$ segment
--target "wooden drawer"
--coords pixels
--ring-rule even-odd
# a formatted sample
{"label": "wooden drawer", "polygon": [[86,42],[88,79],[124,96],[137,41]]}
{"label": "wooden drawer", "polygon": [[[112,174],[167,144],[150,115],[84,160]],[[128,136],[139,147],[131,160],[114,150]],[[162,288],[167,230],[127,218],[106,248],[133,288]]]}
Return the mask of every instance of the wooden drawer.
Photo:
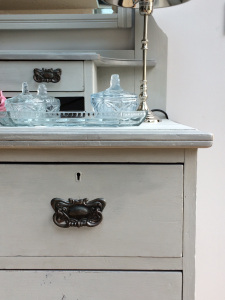
{"label": "wooden drawer", "polygon": [[63,272],[51,271],[46,272],[40,271],[0,271],[1,290],[1,295],[2,299],[13,300],[23,300],[40,299],[51,300],[55,299],[68,300],[80,299],[85,300],[137,300],[144,300],[148,299],[155,300],[181,300],[182,288],[182,272],[95,272],[91,272],[61,271]]}
{"label": "wooden drawer", "polygon": [[[182,257],[183,199],[183,165],[174,165],[138,164],[8,164],[0,164],[1,213],[0,235],[1,241],[0,256],[62,256],[136,256],[159,257]],[[94,199],[100,197],[105,199],[107,204],[103,212],[103,220],[101,224],[92,228],[87,227],[75,228],[60,228],[53,223],[52,218],[54,212],[50,204],[51,199],[57,197],[65,199],[72,198],[80,199],[85,198]],[[80,173],[80,180],[77,179],[76,173]]]}
{"label": "wooden drawer", "polygon": [[52,62],[44,61],[0,61],[0,75],[1,87],[5,92],[14,91],[21,92],[21,86],[24,81],[28,82],[30,91],[36,91],[39,83],[35,82],[33,78],[33,70],[36,68],[42,69],[43,68],[48,69],[52,68],[55,69],[60,68],[62,71],[61,79],[58,83],[54,83],[48,82],[45,83],[49,91],[84,91],[84,80],[83,61],[50,61]]}

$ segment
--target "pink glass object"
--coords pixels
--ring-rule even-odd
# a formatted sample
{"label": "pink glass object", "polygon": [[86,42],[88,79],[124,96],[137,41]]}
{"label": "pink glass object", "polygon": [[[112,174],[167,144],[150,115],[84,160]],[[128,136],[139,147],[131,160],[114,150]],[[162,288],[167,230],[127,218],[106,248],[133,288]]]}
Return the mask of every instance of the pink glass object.
{"label": "pink glass object", "polygon": [[2,91],[0,91],[0,111],[6,111],[5,104],[5,102],[6,98],[4,96]]}

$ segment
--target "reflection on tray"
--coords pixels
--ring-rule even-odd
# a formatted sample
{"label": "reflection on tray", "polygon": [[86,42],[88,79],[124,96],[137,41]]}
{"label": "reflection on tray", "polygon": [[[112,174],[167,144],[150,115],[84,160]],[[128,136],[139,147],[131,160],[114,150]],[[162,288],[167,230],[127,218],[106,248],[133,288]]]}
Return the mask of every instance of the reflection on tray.
{"label": "reflection on tray", "polygon": [[137,126],[141,124],[144,120],[146,116],[147,112],[143,111],[134,111],[103,114],[99,114],[94,112],[64,112],[59,112],[49,113],[31,112],[0,112],[0,126],[12,127],[25,126],[33,127],[34,126],[83,126],[81,127],[88,126]]}

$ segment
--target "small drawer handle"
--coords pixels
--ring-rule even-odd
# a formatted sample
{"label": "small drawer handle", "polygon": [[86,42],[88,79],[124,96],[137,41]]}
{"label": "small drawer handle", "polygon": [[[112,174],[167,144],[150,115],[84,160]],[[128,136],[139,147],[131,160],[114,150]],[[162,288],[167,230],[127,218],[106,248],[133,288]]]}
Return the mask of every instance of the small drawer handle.
{"label": "small drawer handle", "polygon": [[83,199],[78,199],[80,200],[69,198],[67,202],[60,198],[55,198],[51,200],[51,205],[55,212],[53,216],[53,222],[58,226],[63,228],[74,227],[84,227],[82,226],[93,227],[99,225],[103,219],[102,212],[106,204],[105,199],[99,198],[89,201],[87,198]]}
{"label": "small drawer handle", "polygon": [[33,79],[37,82],[39,83],[46,82],[58,83],[61,79],[62,70],[58,68],[56,69],[51,69],[53,68],[47,69],[44,68],[40,69],[36,68],[32,71],[34,72]]}

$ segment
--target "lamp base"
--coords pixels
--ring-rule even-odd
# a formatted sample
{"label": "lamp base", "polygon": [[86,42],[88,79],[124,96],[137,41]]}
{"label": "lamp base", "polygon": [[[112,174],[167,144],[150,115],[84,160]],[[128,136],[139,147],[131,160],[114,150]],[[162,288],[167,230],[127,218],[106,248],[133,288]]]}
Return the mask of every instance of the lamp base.
{"label": "lamp base", "polygon": [[144,122],[149,123],[157,123],[161,121],[160,119],[155,116],[152,112],[153,111],[148,111],[147,117],[146,118]]}
{"label": "lamp base", "polygon": [[156,117],[150,109],[149,109],[147,104],[146,101],[141,101],[141,102],[138,108],[138,111],[145,111],[149,112],[147,114],[147,116],[144,122],[149,123],[157,123],[161,121],[160,119]]}

